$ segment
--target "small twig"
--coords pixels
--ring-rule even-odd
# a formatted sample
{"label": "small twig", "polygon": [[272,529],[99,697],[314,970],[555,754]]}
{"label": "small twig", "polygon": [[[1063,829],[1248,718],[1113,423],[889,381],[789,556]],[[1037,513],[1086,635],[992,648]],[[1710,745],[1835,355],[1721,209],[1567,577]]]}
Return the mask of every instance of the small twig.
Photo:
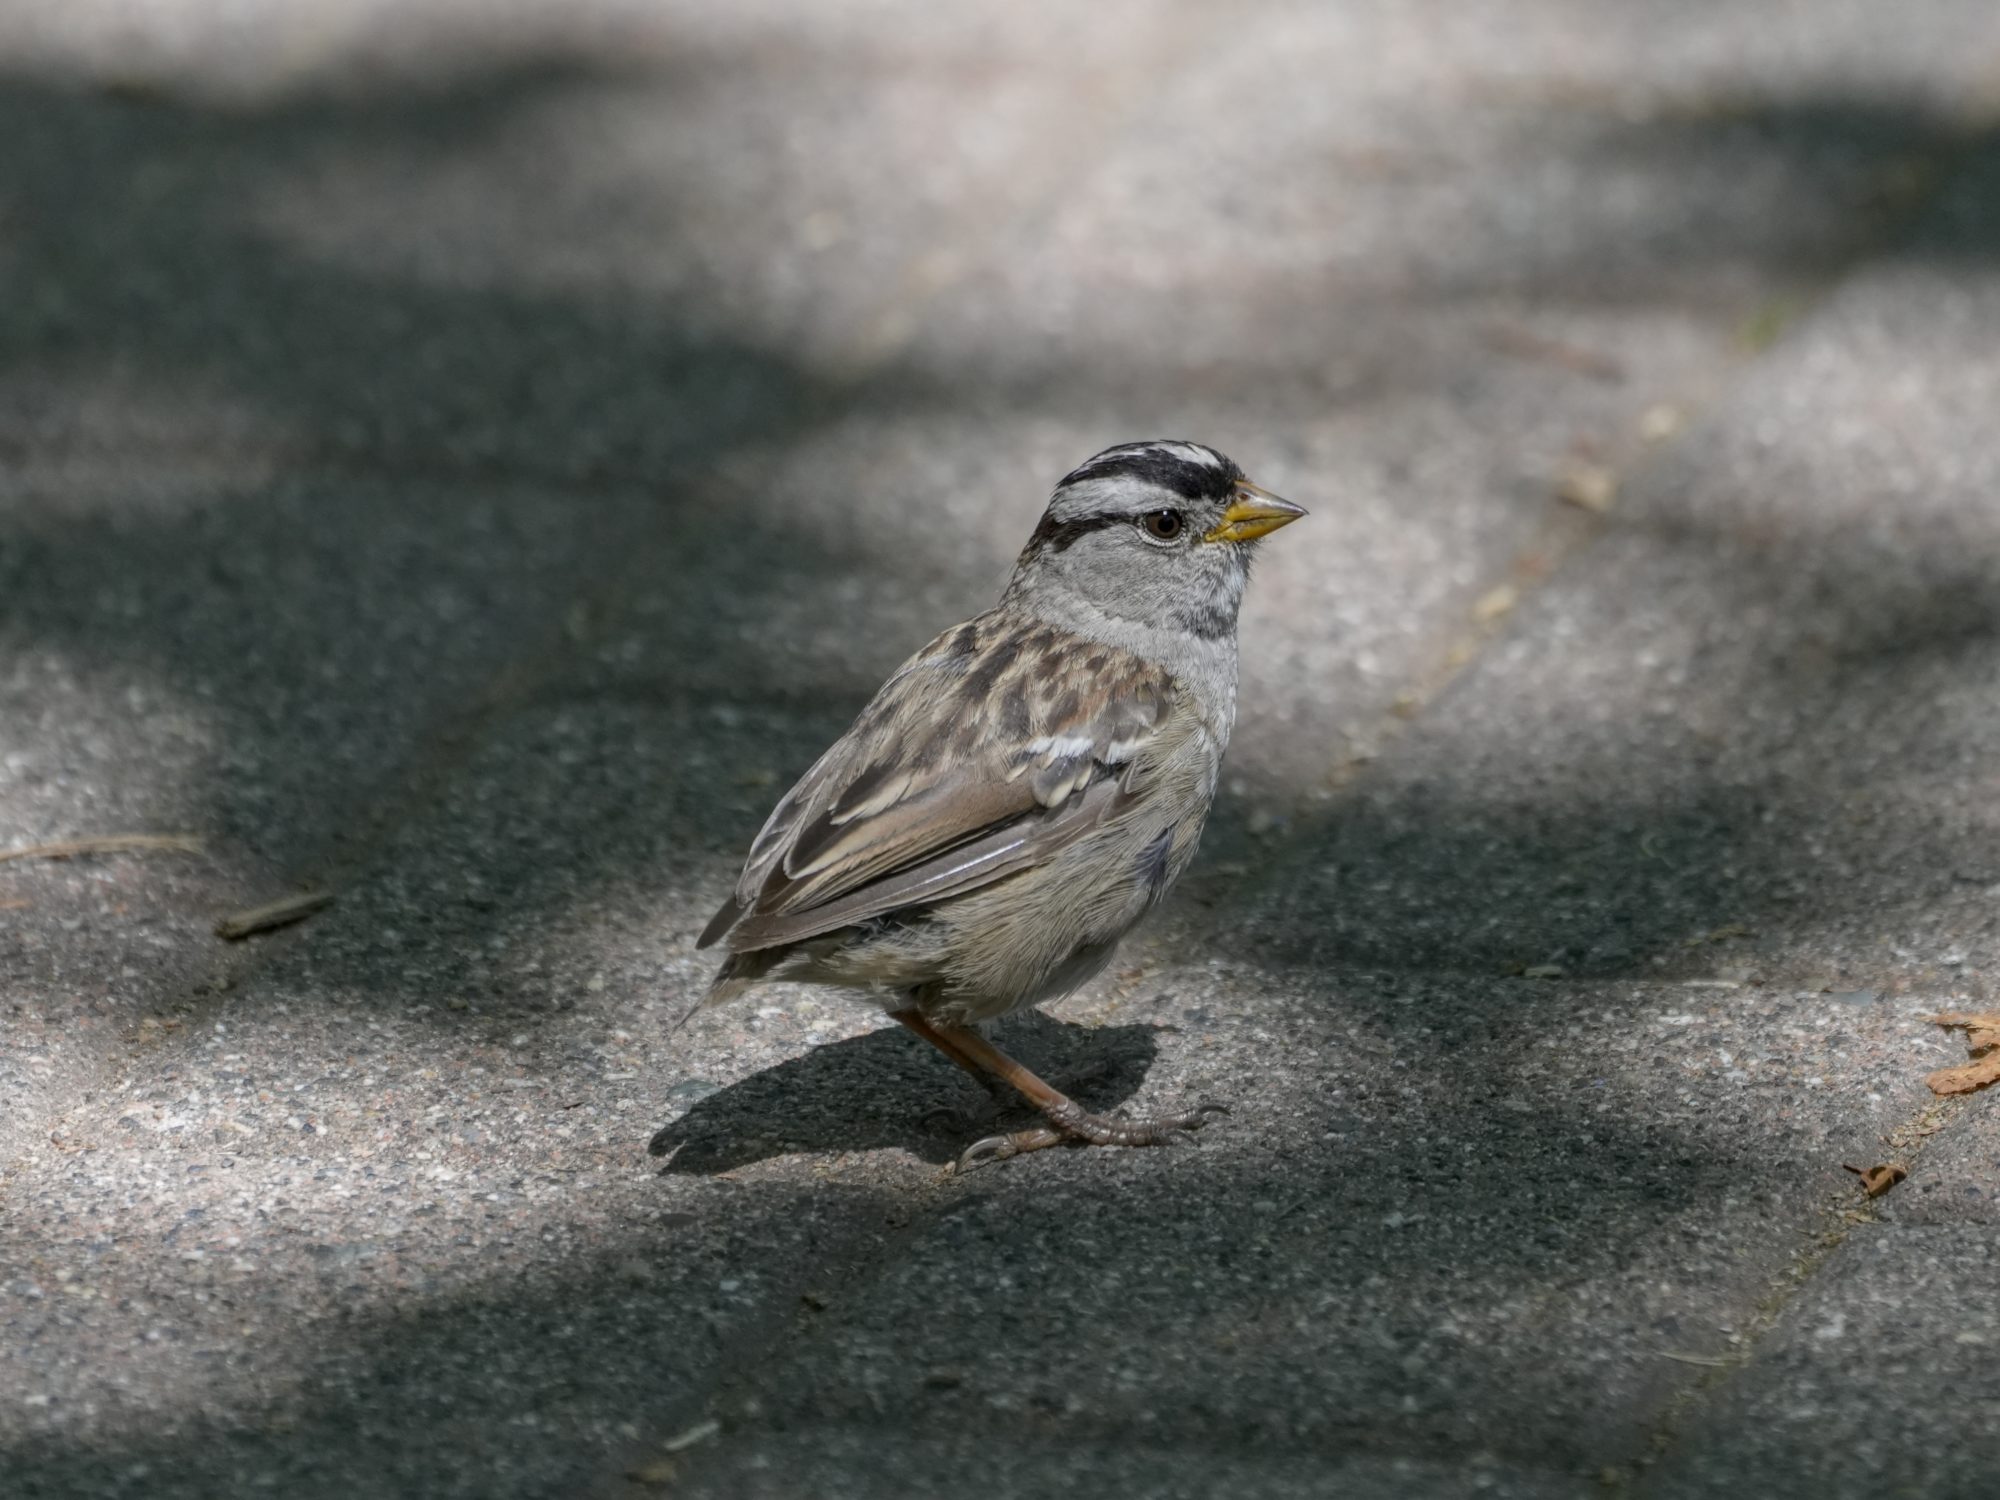
{"label": "small twig", "polygon": [[1710,1356],[1666,1350],[1655,1351],[1662,1357],[1687,1364],[1713,1368],[1727,1367],[1738,1362],[1735,1357],[1725,1356]]}
{"label": "small twig", "polygon": [[679,1452],[705,1441],[720,1432],[721,1424],[719,1420],[711,1418],[694,1425],[673,1437],[666,1440],[660,1446],[662,1452],[670,1454]]}
{"label": "small twig", "polygon": [[232,941],[298,921],[328,905],[336,898],[330,889],[300,893],[257,907],[242,911],[219,920],[214,928],[218,936]]}
{"label": "small twig", "polygon": [[1516,324],[1495,323],[1482,330],[1484,341],[1498,352],[1522,359],[1552,364],[1605,383],[1622,383],[1627,376],[1623,365],[1612,356],[1562,340],[1548,337]]}
{"label": "small twig", "polygon": [[204,845],[198,837],[190,835],[159,835],[129,834],[92,837],[39,844],[12,850],[0,851],[0,862],[31,858],[64,859],[83,855],[152,851],[198,853],[203,851]]}

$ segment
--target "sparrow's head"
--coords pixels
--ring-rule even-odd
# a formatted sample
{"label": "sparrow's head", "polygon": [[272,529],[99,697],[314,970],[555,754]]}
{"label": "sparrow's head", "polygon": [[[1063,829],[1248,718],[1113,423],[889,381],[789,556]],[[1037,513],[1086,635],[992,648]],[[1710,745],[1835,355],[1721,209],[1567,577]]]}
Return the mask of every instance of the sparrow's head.
{"label": "sparrow's head", "polygon": [[1185,629],[1207,639],[1232,634],[1248,574],[1249,554],[1259,539],[1307,513],[1301,508],[1258,488],[1227,456],[1196,442],[1154,439],[1104,449],[1060,481],[1036,530],[1018,560],[1008,598],[1046,613],[1069,614],[1075,607],[1158,629]]}

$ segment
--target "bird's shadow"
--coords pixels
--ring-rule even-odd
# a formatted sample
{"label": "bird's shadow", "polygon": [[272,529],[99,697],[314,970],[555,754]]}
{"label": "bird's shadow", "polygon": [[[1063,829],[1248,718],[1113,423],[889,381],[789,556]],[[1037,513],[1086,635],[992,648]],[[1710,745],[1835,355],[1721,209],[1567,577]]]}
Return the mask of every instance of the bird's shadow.
{"label": "bird's shadow", "polygon": [[[825,1044],[707,1095],[652,1136],[650,1152],[665,1159],[663,1174],[713,1175],[780,1155],[900,1148],[933,1165],[952,1161],[978,1137],[1029,1123],[1036,1116],[1004,1087],[991,1099],[943,1054],[901,1027],[888,1026],[858,1037]],[[995,1038],[1013,1057],[1094,1112],[1113,1111],[1136,1094],[1158,1052],[1158,1026],[1146,1024],[1087,1027],[1031,1011],[1011,1018]]]}

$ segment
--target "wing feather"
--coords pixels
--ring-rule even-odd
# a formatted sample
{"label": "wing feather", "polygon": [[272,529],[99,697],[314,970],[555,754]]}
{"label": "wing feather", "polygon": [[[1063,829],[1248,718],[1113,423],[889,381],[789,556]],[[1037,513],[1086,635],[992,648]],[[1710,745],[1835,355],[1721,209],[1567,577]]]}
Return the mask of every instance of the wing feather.
{"label": "wing feather", "polygon": [[1018,870],[1040,863],[1100,824],[1130,796],[1117,781],[1105,779],[1069,806],[1050,814],[1010,821],[975,839],[818,906],[798,911],[751,915],[730,934],[732,949],[743,951],[801,941],[901,908],[925,905],[986,885]]}
{"label": "wing feather", "polygon": [[940,635],[895,672],[851,727],[779,802],[752,846],[735,890],[701,936],[702,947],[724,938],[738,952],[793,942],[898,909],[940,900],[1039,862],[1098,824],[1122,803],[1114,794],[1152,745],[1174,693],[1166,672],[1122,651],[997,611]]}

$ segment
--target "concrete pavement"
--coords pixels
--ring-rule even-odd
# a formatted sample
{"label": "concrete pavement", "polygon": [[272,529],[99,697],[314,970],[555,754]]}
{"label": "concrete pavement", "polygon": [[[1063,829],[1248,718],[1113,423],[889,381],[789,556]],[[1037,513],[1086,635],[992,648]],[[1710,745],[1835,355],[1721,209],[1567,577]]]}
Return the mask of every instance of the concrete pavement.
{"label": "concrete pavement", "polygon": [[[1963,1051],[1923,1016],[1995,1003],[2000,901],[2000,503],[2000,153],[1992,134],[2000,23],[1983,2],[1660,7],[1624,3],[858,7],[176,2],[23,6],[0,19],[0,851],[95,833],[192,834],[203,851],[0,862],[0,1491],[30,1495],[929,1495],[941,1492],[1422,1496],[1983,1495],[1991,1487],[1973,1438],[2000,1405],[1990,1310],[2000,1128],[1985,1096],[1939,1105],[1921,1079]],[[1055,475],[1110,440],[1170,432],[1212,441],[1315,514],[1266,551],[1244,624],[1243,718],[1202,860],[1105,981],[1009,1035],[1097,1106],[1224,1096],[1237,1113],[1187,1151],[1051,1152],[951,1179],[982,1102],[954,1071],[859,1007],[784,990],[661,1034],[709,965],[691,942],[766,806],[913,644],[991,599]],[[215,918],[306,886],[337,899],[299,927],[229,946]],[[1841,1166],[1892,1160],[1911,1176],[1870,1204]]]}

